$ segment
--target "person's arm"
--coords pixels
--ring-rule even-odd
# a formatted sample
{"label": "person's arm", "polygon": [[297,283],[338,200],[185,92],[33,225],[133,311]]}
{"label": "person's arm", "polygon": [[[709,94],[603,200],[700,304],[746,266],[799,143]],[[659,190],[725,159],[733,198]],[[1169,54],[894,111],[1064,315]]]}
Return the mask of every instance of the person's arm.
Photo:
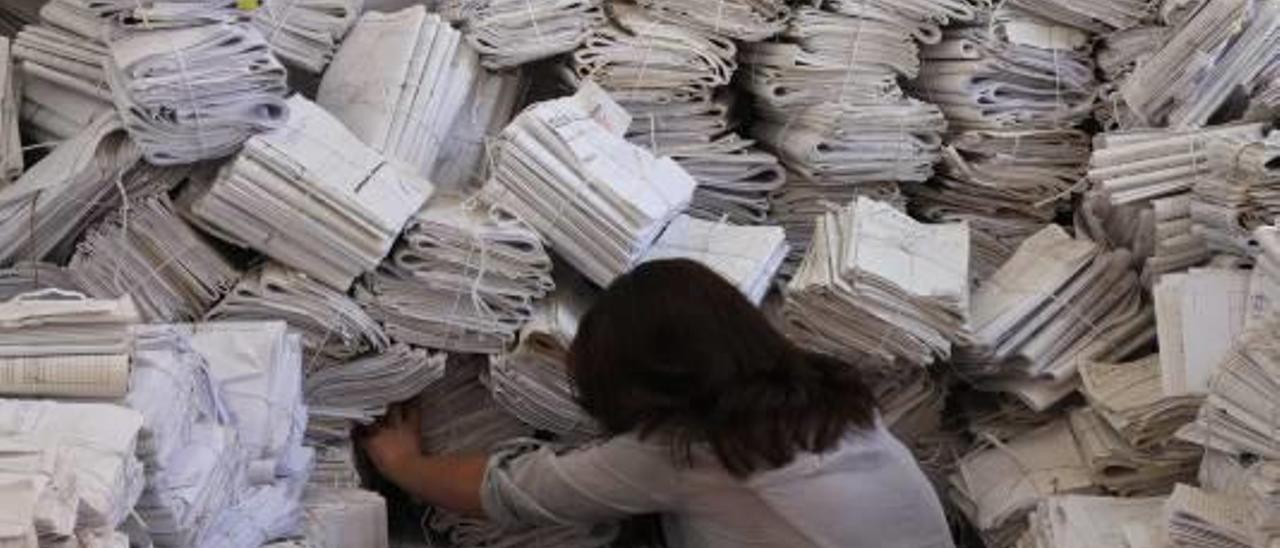
{"label": "person's arm", "polygon": [[420,406],[410,403],[391,407],[385,419],[361,438],[361,444],[374,465],[384,477],[412,496],[427,504],[473,517],[485,517],[480,494],[489,457],[483,454],[432,456],[422,454],[420,440]]}

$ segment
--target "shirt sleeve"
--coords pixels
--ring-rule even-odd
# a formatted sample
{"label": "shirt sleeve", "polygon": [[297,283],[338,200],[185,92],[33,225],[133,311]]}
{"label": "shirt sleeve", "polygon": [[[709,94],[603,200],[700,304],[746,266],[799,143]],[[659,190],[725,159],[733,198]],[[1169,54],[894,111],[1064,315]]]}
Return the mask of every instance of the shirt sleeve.
{"label": "shirt sleeve", "polygon": [[679,487],[678,474],[668,452],[630,437],[619,437],[594,445],[566,451],[558,451],[547,444],[532,440],[519,440],[503,446],[491,456],[484,478],[481,494],[483,507],[491,522],[510,527],[595,523],[631,515],[671,511]]}

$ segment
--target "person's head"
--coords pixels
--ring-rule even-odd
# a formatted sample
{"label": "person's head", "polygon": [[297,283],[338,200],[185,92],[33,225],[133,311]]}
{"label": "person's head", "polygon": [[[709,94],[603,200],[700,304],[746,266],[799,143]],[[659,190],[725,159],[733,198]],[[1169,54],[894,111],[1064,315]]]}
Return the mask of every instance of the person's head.
{"label": "person's head", "polygon": [[614,281],[584,317],[570,351],[568,366],[582,406],[610,435],[636,433],[642,437],[659,435],[671,442],[677,454],[687,458],[693,445],[705,442],[728,471],[739,477],[789,464],[798,452],[824,452],[833,448],[851,430],[874,425],[874,397],[853,367],[837,360],[803,351],[786,339],[740,291],[705,266],[686,259],[645,263]]}

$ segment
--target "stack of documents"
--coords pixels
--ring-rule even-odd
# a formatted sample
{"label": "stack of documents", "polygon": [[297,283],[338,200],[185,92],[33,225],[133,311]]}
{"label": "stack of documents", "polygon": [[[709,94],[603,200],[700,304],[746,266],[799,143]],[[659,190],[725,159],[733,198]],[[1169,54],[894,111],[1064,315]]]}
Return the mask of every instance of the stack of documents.
{"label": "stack of documents", "polygon": [[343,427],[334,429],[345,434],[353,422],[367,425],[386,413],[388,406],[413,399],[445,375],[446,354],[433,354],[398,343],[380,354],[375,354],[340,365],[313,372],[306,377],[303,387],[311,420],[308,424],[310,431],[315,431],[317,421],[341,423]]}
{"label": "stack of documents", "polygon": [[320,74],[333,58],[339,44],[354,24],[363,6],[363,0],[288,0],[266,2],[253,13],[253,23],[271,46],[273,53],[284,63],[314,74]]}
{"label": "stack of documents", "polygon": [[467,90],[462,109],[454,119],[453,125],[447,132],[448,138],[442,143],[437,162],[428,179],[443,191],[471,194],[480,188],[487,179],[492,157],[491,146],[506,124],[514,115],[526,83],[520,70],[497,72],[480,71],[476,84]]}
{"label": "stack of documents", "polygon": [[856,350],[891,363],[896,357],[922,366],[950,356],[952,342],[960,341],[969,312],[969,231],[965,224],[928,225],[917,222],[887,204],[860,197],[854,203],[836,212],[828,213],[818,220],[813,244],[786,289],[784,313],[790,331],[800,341],[813,349],[839,356]]}
{"label": "stack of documents", "polygon": [[131,328],[140,321],[137,309],[127,296],[116,300],[94,300],[80,294],[57,289],[42,289],[0,303],[0,395],[25,397],[36,396],[86,398],[120,398],[127,390],[133,339]]}
{"label": "stack of documents", "polygon": [[235,153],[245,141],[258,132],[280,127],[290,114],[283,97],[287,92],[285,69],[273,55],[264,37],[252,25],[235,23],[216,23],[194,27],[150,30],[128,34],[110,43],[110,55],[106,67],[114,102],[131,136],[145,152],[148,161],[157,165],[175,165],[228,156]]}
{"label": "stack of documents", "polygon": [[1173,548],[1196,548],[1203,547],[1226,548],[1248,548],[1267,545],[1256,543],[1257,505],[1247,497],[1205,491],[1198,488],[1183,484],[1178,486],[1165,503],[1163,517],[1169,546]]}
{"label": "stack of documents", "polygon": [[1155,16],[1154,4],[1159,2],[1152,0],[1013,0],[1011,4],[1026,11],[1062,24],[1100,34],[1115,30],[1129,29],[1153,20]]}
{"label": "stack of documents", "polygon": [[789,251],[784,229],[777,226],[738,226],[696,219],[687,215],[681,215],[670,224],[644,257],[643,262],[670,259],[689,259],[707,266],[738,288],[755,304],[760,305],[764,298]]}
{"label": "stack of documents", "polygon": [[1194,419],[1203,398],[1198,396],[1179,396],[1171,397],[1164,395],[1159,356],[1155,354],[1129,362],[1087,362],[1080,367],[1082,385],[1081,390],[1092,409],[1116,431],[1127,443],[1140,450],[1154,450],[1181,443],[1172,437],[1180,427]]}
{"label": "stack of documents", "polygon": [[302,502],[306,513],[305,528],[306,548],[345,548],[350,547],[373,548],[389,548],[386,501],[378,494],[360,489],[313,486],[306,489]]}
{"label": "stack of documents", "polygon": [[454,137],[448,133],[483,72],[477,52],[462,41],[462,36],[437,14],[428,14],[421,5],[390,14],[371,12],[362,16],[343,44],[329,69],[325,73],[317,95],[317,103],[346,125],[354,135],[374,150],[413,167],[420,176],[426,177],[433,172],[444,143]]}
{"label": "stack of documents", "polygon": [[415,215],[390,258],[357,289],[357,299],[373,317],[382,323],[393,340],[418,346],[465,353],[497,353],[509,347],[520,328],[533,314],[533,304],[555,286],[551,276],[552,263],[538,235],[514,214],[501,207],[445,195],[433,201]]}
{"label": "stack of documents", "polygon": [[638,4],[659,19],[704,33],[722,36],[746,42],[756,42],[764,40],[780,32],[784,29],[791,12],[787,2],[779,0],[639,0]]}
{"label": "stack of documents", "polygon": [[993,441],[994,446],[976,450],[961,459],[956,473],[951,476],[949,496],[990,546],[1012,546],[1027,526],[1026,516],[1042,502],[1052,496],[1070,494],[1088,494],[1096,491],[1089,469],[1079,451],[1070,427],[1065,419],[1060,419],[1045,427],[1026,433],[1005,443]]}
{"label": "stack of documents", "polygon": [[1139,203],[1113,206],[1105,192],[1092,191],[1088,193],[1077,212],[1077,227],[1080,232],[1093,240],[1113,246],[1131,249],[1143,270],[1142,279],[1145,287],[1151,288],[1159,278],[1168,273],[1180,272],[1209,260],[1211,256],[1210,248],[1203,233],[1195,227],[1191,214],[1192,195],[1188,193],[1176,194]]}
{"label": "stack of documents", "polygon": [[1202,450],[1198,447],[1184,442],[1150,450],[1140,450],[1129,443],[1097,412],[1088,406],[1074,410],[1067,416],[1082,456],[1091,472],[1094,483],[1113,493],[1125,496],[1168,493],[1176,483],[1195,480]]}
{"label": "stack of documents", "polygon": [[1217,139],[1210,145],[1209,160],[1213,166],[1212,176],[1197,180],[1192,189],[1193,199],[1190,205],[1190,212],[1197,232],[1203,236],[1211,249],[1218,252],[1247,255],[1253,230],[1273,222],[1280,216],[1280,141],[1280,132],[1272,131],[1266,139],[1258,140],[1242,137]]}
{"label": "stack of documents", "polygon": [[104,20],[92,15],[86,20],[81,16],[83,9],[74,3],[62,0],[52,0],[41,11],[43,24],[27,25],[12,42],[13,61],[22,79],[21,117],[34,137],[44,142],[69,138],[88,126],[96,116],[113,109],[112,94],[107,78],[106,65],[109,53],[106,41],[107,24]]}
{"label": "stack of documents", "polygon": [[532,436],[535,430],[508,413],[493,399],[488,388],[480,382],[479,376],[487,367],[485,357],[475,356],[451,355],[447,364],[445,377],[429,387],[421,396],[422,414],[422,447],[425,454],[466,454],[479,452],[488,453],[505,441]]}
{"label": "stack of documents", "polygon": [[952,128],[960,130],[977,129],[1055,129],[1069,127],[1089,117],[1092,112],[1095,88],[1094,65],[1089,51],[1090,36],[1082,30],[1057,24],[1007,6],[1000,6],[982,24],[946,29],[942,42],[927,46],[921,51],[924,62],[917,85],[921,95],[942,108]]}
{"label": "stack of documents", "polygon": [[1237,338],[1245,329],[1247,299],[1249,292],[1250,275],[1247,271],[1223,269],[1194,269],[1186,273],[1170,274],[1160,279],[1153,290],[1159,337],[1161,376],[1164,394],[1171,397],[1208,392],[1210,378],[1229,353]]}
{"label": "stack of documents", "polygon": [[902,211],[906,210],[906,199],[898,184],[889,182],[852,185],[818,185],[804,181],[798,174],[788,174],[788,182],[771,196],[771,209],[768,224],[783,227],[790,247],[788,256],[780,272],[789,279],[810,248],[816,220],[828,212],[833,212],[862,196],[888,204]]}
{"label": "stack of documents", "polygon": [[626,138],[658,154],[671,156],[699,182],[691,212],[714,219],[726,216],[734,222],[759,223],[768,210],[768,194],[782,184],[784,174],[775,157],[756,148],[754,141],[742,138],[734,129],[738,121],[733,111],[734,95],[727,87],[737,67],[737,47],[731,40],[663,21],[633,4],[612,5],[612,24],[598,27],[570,59],[573,84],[589,79],[604,87],[634,118]]}
{"label": "stack of documents", "polygon": [[141,158],[138,150],[123,130],[118,119],[111,115],[104,115],[83,131],[58,146],[45,158],[31,167],[13,184],[0,188],[0,264],[9,264],[21,260],[41,260],[52,255],[55,260],[62,261],[74,251],[74,239],[104,211],[113,198],[120,199],[118,182],[123,182],[127,190],[130,178],[124,174],[139,164]]}
{"label": "stack of documents", "polygon": [[11,268],[0,269],[0,302],[6,301],[24,293],[28,293],[43,289],[51,288],[84,293],[66,269],[49,263],[29,262],[22,262]]}
{"label": "stack of documents", "polygon": [[470,44],[482,54],[485,67],[495,70],[509,68],[568,52],[578,47],[594,27],[602,23],[605,18],[601,0],[441,0],[439,10],[444,17],[461,28]]}
{"label": "stack of documents", "polygon": [[306,483],[306,476],[286,478],[272,485],[255,486],[247,490],[236,504],[217,515],[199,544],[200,548],[239,548],[249,546],[262,546],[274,540],[296,537],[303,533],[304,511],[301,500]]}
{"label": "stack of documents", "polygon": [[371,352],[379,352],[391,345],[380,326],[355,302],[346,295],[333,290],[297,271],[270,263],[247,274],[233,290],[207,315],[206,320],[266,321],[283,320],[303,336],[303,345],[307,352],[305,364],[309,371],[334,363],[344,362]]}
{"label": "stack of documents", "polygon": [[1211,161],[1211,145],[1218,139],[1239,139],[1262,140],[1264,124],[1242,124],[1216,127],[1204,130],[1137,130],[1104,134],[1095,138],[1095,148],[1091,157],[1088,177],[1096,189],[1105,192],[1114,204],[1128,204],[1190,191],[1196,183],[1212,176],[1214,165]]}
{"label": "stack of documents", "polygon": [[313,438],[314,431],[309,429],[307,441],[315,451],[315,462],[311,477],[311,484],[315,485],[339,488],[359,488],[363,481],[356,464],[358,451],[350,439],[350,429],[346,429],[340,436],[331,436],[320,439]]}
{"label": "stack of documents", "polygon": [[221,171],[213,183],[192,186],[182,200],[197,220],[214,234],[253,249],[305,273],[339,291],[347,291],[357,276],[374,268],[389,252],[397,235],[432,192],[431,184],[402,170],[362,142],[322,108],[298,95],[287,102],[291,115],[287,126],[249,139],[241,153]]}
{"label": "stack of documents", "polygon": [[10,53],[10,40],[0,35],[0,187],[18,178],[23,169],[23,152],[18,127],[19,105],[21,100],[17,83],[17,72],[14,66],[15,62]]}
{"label": "stack of documents", "polygon": [[240,273],[205,236],[198,233],[176,214],[169,198],[162,194],[129,204],[88,232],[78,245],[68,267],[77,284],[95,297],[108,298],[130,295],[147,321],[154,322],[192,321],[202,318],[215,302],[232,288]]}
{"label": "stack of documents", "polygon": [[1138,548],[1127,540],[1132,529],[1160,519],[1165,501],[1163,497],[1123,498],[1080,495],[1049,496],[1041,501],[1029,518],[1030,528],[1025,542],[1020,542],[1018,546],[1024,548]]}
{"label": "stack of documents", "polygon": [[1280,443],[1274,435],[1278,422],[1274,409],[1277,396],[1280,392],[1280,353],[1277,349],[1276,329],[1280,327],[1280,321],[1273,317],[1246,331],[1218,367],[1209,385],[1209,396],[1194,422],[1179,432],[1179,436],[1209,448],[1236,456],[1251,455],[1274,461],[1280,460]]}
{"label": "stack of documents", "polygon": [[518,116],[503,133],[492,177],[481,192],[486,202],[502,205],[528,222],[571,266],[602,287],[631,268],[643,255],[665,225],[688,206],[697,183],[670,158],[658,158],[623,138],[632,118],[597,85],[587,81],[574,96],[535,104]]}
{"label": "stack of documents", "polygon": [[532,320],[521,330],[518,344],[511,352],[492,356],[485,380],[496,402],[518,419],[539,430],[554,433],[562,439],[577,440],[587,439],[599,433],[597,424],[578,406],[566,364],[568,351],[579,325],[592,300],[588,290],[582,284],[562,283],[555,293],[538,303]]}

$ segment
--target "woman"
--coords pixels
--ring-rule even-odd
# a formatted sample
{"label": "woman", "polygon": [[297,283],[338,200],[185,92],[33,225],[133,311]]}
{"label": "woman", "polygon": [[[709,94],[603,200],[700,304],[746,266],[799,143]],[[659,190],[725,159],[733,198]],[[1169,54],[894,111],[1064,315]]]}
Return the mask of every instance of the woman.
{"label": "woman", "polygon": [[398,411],[362,441],[373,463],[389,480],[429,504],[511,525],[590,523],[637,514],[661,513],[668,546],[689,548],[800,547],[932,548],[953,546],[940,503],[910,453],[880,424],[871,393],[854,368],[834,359],[802,351],[782,336],[738,290],[705,267],[689,260],[649,262],[616,280],[584,317],[567,362],[582,407],[600,423],[608,438],[593,445],[560,454],[546,448],[486,455],[430,456],[420,454],[418,418],[411,412]]}

